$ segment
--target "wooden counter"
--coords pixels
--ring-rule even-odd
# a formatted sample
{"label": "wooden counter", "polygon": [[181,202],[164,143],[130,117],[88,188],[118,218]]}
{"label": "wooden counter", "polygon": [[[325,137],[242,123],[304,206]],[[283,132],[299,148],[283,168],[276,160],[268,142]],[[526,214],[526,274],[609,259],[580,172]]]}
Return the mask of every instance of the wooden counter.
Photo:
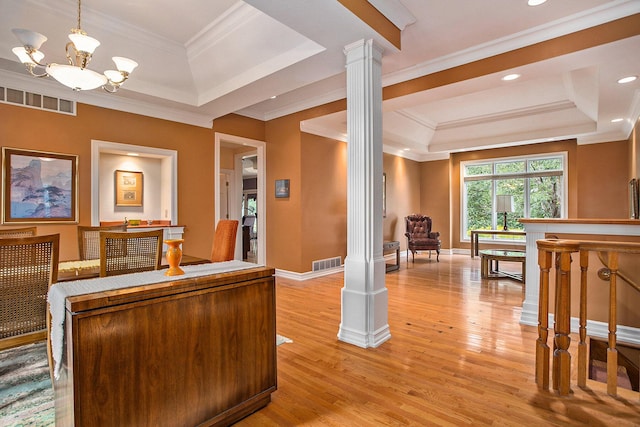
{"label": "wooden counter", "polygon": [[67,297],[66,305],[64,350],[59,380],[55,381],[56,426],[172,426],[229,425],[266,405],[276,387],[275,285],[273,268],[258,267],[248,269],[120,289]]}

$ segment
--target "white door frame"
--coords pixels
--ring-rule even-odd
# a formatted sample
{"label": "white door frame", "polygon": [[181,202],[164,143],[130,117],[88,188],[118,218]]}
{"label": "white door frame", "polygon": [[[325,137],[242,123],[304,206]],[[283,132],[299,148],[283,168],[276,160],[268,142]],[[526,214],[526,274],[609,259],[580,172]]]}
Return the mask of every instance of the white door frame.
{"label": "white door frame", "polygon": [[[265,152],[266,142],[223,133],[215,132],[215,144],[214,153],[215,157],[214,168],[214,176],[218,180],[221,171],[220,166],[220,147],[222,142],[248,146],[256,148],[257,154],[257,168],[258,172],[257,177],[258,206],[257,229],[258,227],[257,248],[258,256],[257,263],[264,265],[266,261],[266,181],[266,167]],[[233,200],[235,201],[233,207],[231,198],[229,213],[230,219],[236,219],[241,222],[241,216],[240,207],[236,206],[242,198],[237,196],[238,191],[242,191],[242,186],[236,185]],[[214,185],[215,211],[215,225],[220,219],[220,194],[219,185]],[[241,179],[241,167],[236,173],[236,180]],[[236,245],[237,250],[240,247]],[[235,217],[231,216],[235,213]]]}

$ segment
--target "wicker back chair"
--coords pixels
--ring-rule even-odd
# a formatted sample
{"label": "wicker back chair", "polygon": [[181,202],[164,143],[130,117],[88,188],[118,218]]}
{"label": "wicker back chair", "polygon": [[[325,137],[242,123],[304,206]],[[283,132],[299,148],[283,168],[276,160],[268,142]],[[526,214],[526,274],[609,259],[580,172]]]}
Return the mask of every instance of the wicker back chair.
{"label": "wicker back chair", "polygon": [[123,224],[111,226],[77,226],[77,230],[79,254],[80,260],[100,259],[100,231],[117,231],[124,232],[128,229],[124,223]]}
{"label": "wicker back chair", "polygon": [[23,228],[4,229],[0,229],[0,238],[10,238],[31,237],[37,235],[37,227],[21,227]]}
{"label": "wicker back chair", "polygon": [[159,269],[161,264],[163,237],[163,229],[158,230],[135,232],[114,232],[104,231],[100,232],[100,277],[118,275]]}
{"label": "wicker back chair", "polygon": [[235,255],[235,249],[238,225],[238,220],[219,220],[219,221],[215,230],[212,250],[211,261],[216,262],[229,261],[234,259]]}
{"label": "wicker back chair", "polygon": [[49,288],[57,279],[59,252],[59,234],[17,238],[0,238],[0,350],[46,339],[47,319],[47,296]]}

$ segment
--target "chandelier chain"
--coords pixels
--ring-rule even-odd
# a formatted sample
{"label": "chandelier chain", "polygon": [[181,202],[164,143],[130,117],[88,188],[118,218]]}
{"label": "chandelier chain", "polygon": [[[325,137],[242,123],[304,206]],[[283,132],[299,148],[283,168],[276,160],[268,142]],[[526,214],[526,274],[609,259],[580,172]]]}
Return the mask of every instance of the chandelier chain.
{"label": "chandelier chain", "polygon": [[81,0],[78,0],[78,18],[77,29],[80,30],[81,30]]}

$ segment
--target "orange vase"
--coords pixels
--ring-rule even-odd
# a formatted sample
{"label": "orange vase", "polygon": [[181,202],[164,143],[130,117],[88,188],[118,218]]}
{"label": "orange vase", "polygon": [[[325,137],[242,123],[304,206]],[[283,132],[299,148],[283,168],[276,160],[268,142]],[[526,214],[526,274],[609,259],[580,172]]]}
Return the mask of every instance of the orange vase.
{"label": "orange vase", "polygon": [[165,240],[164,243],[168,245],[168,249],[166,253],[166,258],[169,265],[169,269],[165,273],[165,275],[170,276],[183,275],[184,271],[179,267],[182,256],[182,250],[180,246],[184,241],[183,239],[172,239],[170,240]]}

